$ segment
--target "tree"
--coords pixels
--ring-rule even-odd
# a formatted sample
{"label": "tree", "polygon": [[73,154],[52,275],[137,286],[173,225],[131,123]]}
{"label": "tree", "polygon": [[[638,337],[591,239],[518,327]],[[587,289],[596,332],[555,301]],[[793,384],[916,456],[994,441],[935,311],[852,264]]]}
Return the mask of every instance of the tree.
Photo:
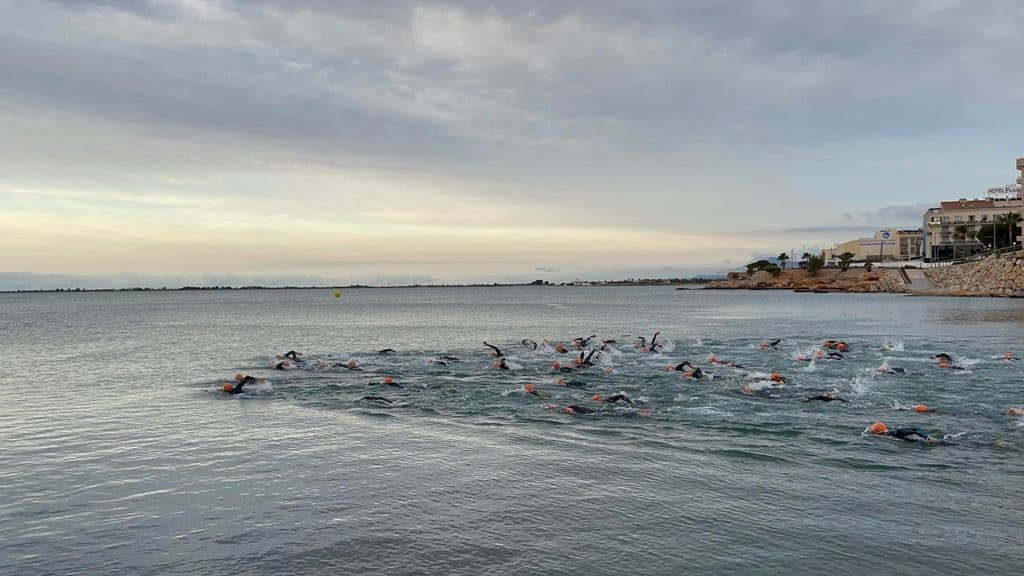
{"label": "tree", "polygon": [[871,272],[873,268],[873,264],[869,261],[865,261],[864,268],[866,272]]}
{"label": "tree", "polygon": [[789,256],[784,252],[783,252],[778,255],[776,259],[778,260],[783,270],[786,268],[786,263],[789,259]]}
{"label": "tree", "polygon": [[845,271],[849,270],[851,261],[855,256],[855,254],[847,251],[839,255],[840,265],[840,270],[845,272]]}
{"label": "tree", "polygon": [[823,257],[819,255],[814,255],[814,256],[807,254],[807,270],[810,276],[814,277],[823,267],[825,262]]}
{"label": "tree", "polygon": [[997,217],[999,221],[1007,226],[1007,246],[1011,245],[1015,243],[1017,229],[1020,225],[1021,221],[1021,217],[1019,213],[1014,212],[1010,212]]}
{"label": "tree", "polygon": [[774,277],[780,275],[782,270],[778,265],[774,264],[770,264],[762,269],[762,270]]}

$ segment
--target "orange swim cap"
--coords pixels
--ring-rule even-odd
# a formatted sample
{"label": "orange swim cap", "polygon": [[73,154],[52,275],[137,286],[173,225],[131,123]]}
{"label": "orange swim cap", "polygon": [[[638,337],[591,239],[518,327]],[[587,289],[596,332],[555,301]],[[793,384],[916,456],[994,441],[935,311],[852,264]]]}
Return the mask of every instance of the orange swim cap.
{"label": "orange swim cap", "polygon": [[533,393],[535,390],[535,386],[532,384],[528,384],[524,385],[524,390],[528,393]]}
{"label": "orange swim cap", "polygon": [[840,342],[841,343],[837,344],[836,348],[841,351],[845,351],[849,348],[848,347],[846,343]]}
{"label": "orange swim cap", "polygon": [[874,423],[870,428],[871,433],[878,435],[885,435],[888,431],[888,427],[883,423],[879,421]]}
{"label": "orange swim cap", "polygon": [[918,404],[913,407],[913,408],[915,412],[923,413],[927,412],[931,411],[930,410],[928,406],[923,404]]}
{"label": "orange swim cap", "polygon": [[493,365],[494,368],[500,368],[501,364],[500,360],[499,362],[495,362]]}
{"label": "orange swim cap", "polygon": [[778,372],[772,372],[770,375],[770,380],[774,382],[780,382],[782,379],[782,375]]}
{"label": "orange swim cap", "polygon": [[556,361],[555,360],[552,364],[552,368],[555,369],[560,369],[561,367],[560,362]]}
{"label": "orange swim cap", "polygon": [[385,376],[383,380],[384,383],[387,384],[393,384],[394,382],[393,378],[390,376]]}
{"label": "orange swim cap", "polygon": [[711,355],[709,358],[709,362],[713,363],[717,363],[719,362],[719,358],[715,355]]}
{"label": "orange swim cap", "polygon": [[241,373],[237,373],[235,376],[235,380],[238,381],[240,381],[244,379],[244,375]]}
{"label": "orange swim cap", "polygon": [[949,364],[947,361],[943,360],[942,359],[939,363],[939,367],[942,368],[949,368]]}
{"label": "orange swim cap", "polygon": [[222,388],[224,392],[229,393],[230,393],[234,390],[234,386],[230,383],[225,383]]}
{"label": "orange swim cap", "polygon": [[602,395],[600,394],[595,394],[591,399],[596,402],[600,402],[604,399]]}
{"label": "orange swim cap", "polygon": [[358,366],[358,362],[353,359],[348,361],[346,365],[350,368],[354,368]]}

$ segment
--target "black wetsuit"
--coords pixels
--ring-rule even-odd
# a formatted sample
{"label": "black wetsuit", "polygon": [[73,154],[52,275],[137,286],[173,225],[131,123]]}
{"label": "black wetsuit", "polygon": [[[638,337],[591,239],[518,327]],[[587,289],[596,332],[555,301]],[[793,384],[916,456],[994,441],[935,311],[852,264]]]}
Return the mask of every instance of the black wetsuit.
{"label": "black wetsuit", "polygon": [[505,358],[503,357],[502,357],[499,362],[498,366],[497,367],[502,370],[508,370],[510,369],[506,362]]}
{"label": "black wetsuit", "polygon": [[574,405],[570,405],[565,407],[565,411],[574,414],[592,414],[596,412],[595,410],[582,406]]}
{"label": "black wetsuit", "polygon": [[947,362],[952,364],[954,362],[953,357],[945,353],[941,353],[932,356],[931,358],[934,359],[944,360]]}
{"label": "black wetsuit", "polygon": [[801,400],[802,402],[817,401],[827,402],[838,401],[846,403],[848,401],[844,399],[834,396],[827,394],[821,394],[813,396],[806,397]]}
{"label": "black wetsuit", "polygon": [[251,376],[245,376],[242,380],[233,385],[232,389],[229,393],[233,395],[243,393],[243,387],[248,384],[255,384],[259,380]]}
{"label": "black wetsuit", "polygon": [[829,359],[838,360],[843,360],[844,356],[841,354],[837,352],[830,352],[826,355]]}
{"label": "black wetsuit", "polygon": [[360,397],[360,401],[365,401],[370,402],[391,404],[393,401],[384,397],[368,395],[361,398]]}
{"label": "black wetsuit", "polygon": [[701,379],[705,378],[705,375],[701,369],[701,368],[693,366],[689,361],[685,361],[675,366],[675,371],[683,371],[683,368],[688,367],[692,369],[690,376],[695,379]]}
{"label": "black wetsuit", "polygon": [[394,354],[396,354],[396,351],[394,349],[386,348],[378,351],[377,353],[381,355]]}
{"label": "black wetsuit", "polygon": [[576,371],[576,369],[571,367],[561,367],[557,368],[557,371],[561,373],[571,373]]}
{"label": "black wetsuit", "polygon": [[630,398],[623,394],[617,394],[608,397],[604,399],[604,402],[609,403],[614,403],[623,402],[631,404],[634,403]]}
{"label": "black wetsuit", "polygon": [[649,349],[650,352],[657,352],[657,347],[662,346],[657,343],[657,339],[660,334],[660,331],[654,334],[651,340],[651,343]]}
{"label": "black wetsuit", "polygon": [[495,353],[495,355],[499,358],[503,357],[504,355],[500,350],[499,348],[484,341],[482,344],[487,347],[491,348]]}
{"label": "black wetsuit", "polygon": [[930,444],[941,442],[933,438],[925,431],[919,428],[913,427],[901,427],[887,432],[889,436],[906,441]]}
{"label": "black wetsuit", "polygon": [[297,362],[299,354],[294,351],[290,351],[286,353],[282,356]]}
{"label": "black wetsuit", "polygon": [[780,343],[784,339],[780,338],[773,341],[768,344],[769,347],[776,348]]}
{"label": "black wetsuit", "polygon": [[583,388],[587,386],[587,382],[571,380],[564,383],[564,386],[571,388]]}
{"label": "black wetsuit", "polygon": [[520,344],[532,346],[531,347],[531,351],[536,351],[538,347],[537,343],[531,339],[523,339]]}

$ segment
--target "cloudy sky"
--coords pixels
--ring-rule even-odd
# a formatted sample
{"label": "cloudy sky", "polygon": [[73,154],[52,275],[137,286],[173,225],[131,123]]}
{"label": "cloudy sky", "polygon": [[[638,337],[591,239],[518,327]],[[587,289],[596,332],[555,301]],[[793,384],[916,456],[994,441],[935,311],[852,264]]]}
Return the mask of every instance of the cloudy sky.
{"label": "cloudy sky", "polygon": [[972,196],[1014,180],[1014,159],[1024,155],[1024,13],[1017,0],[786,1],[379,2],[239,0],[0,1],[0,288],[43,286],[49,273],[68,283],[96,274],[102,282],[171,283],[184,279],[369,282],[551,280],[693,273],[735,267],[757,255],[839,242],[883,226],[918,225],[923,208],[942,199]]}

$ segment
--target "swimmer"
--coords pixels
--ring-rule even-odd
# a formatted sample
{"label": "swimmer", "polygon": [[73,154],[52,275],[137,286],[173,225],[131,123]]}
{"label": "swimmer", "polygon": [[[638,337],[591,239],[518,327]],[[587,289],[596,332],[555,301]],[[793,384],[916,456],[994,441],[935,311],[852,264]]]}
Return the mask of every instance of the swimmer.
{"label": "swimmer", "polygon": [[938,367],[942,369],[959,370],[963,370],[963,367],[956,363],[952,356],[944,353],[942,353],[931,356],[931,359],[938,359]]}
{"label": "swimmer", "polygon": [[601,402],[615,404],[621,402],[631,405],[635,404],[635,402],[623,394],[616,394],[608,397],[604,397],[600,394],[596,394],[590,399],[596,402]]}
{"label": "swimmer", "polygon": [[300,356],[302,356],[302,354],[293,350],[283,354],[283,357],[294,361],[297,361]]}
{"label": "swimmer", "polygon": [[568,352],[568,349],[561,343],[557,343],[554,345],[554,349],[557,353],[561,354],[564,354]]}
{"label": "swimmer", "polygon": [[769,342],[762,341],[759,346],[761,350],[768,350],[766,349],[778,350],[780,344],[783,340],[783,338],[779,338]]}
{"label": "swimmer", "polygon": [[397,354],[395,350],[390,348],[386,348],[377,351],[377,354],[382,355],[392,355]]}
{"label": "swimmer", "polygon": [[401,388],[402,386],[394,381],[394,379],[390,376],[385,376],[382,382],[371,382],[370,385],[382,385],[397,388]]}
{"label": "swimmer", "polygon": [[243,393],[243,387],[248,384],[259,384],[267,382],[263,379],[258,379],[249,375],[244,375],[241,373],[235,374],[235,384],[228,382],[222,386],[223,391],[232,395]]}
{"label": "swimmer", "polygon": [[876,369],[877,372],[885,374],[906,374],[906,369],[899,367],[891,367],[886,363],[884,363]]}
{"label": "swimmer", "polygon": [[536,389],[535,384],[525,384],[522,389],[524,393],[547,399],[551,396],[547,394]]}
{"label": "swimmer", "polygon": [[848,400],[838,397],[838,390],[832,390],[832,391],[802,398],[801,402],[819,401],[826,402],[839,401],[847,404]]}
{"label": "swimmer", "polygon": [[568,405],[562,408],[562,412],[566,414],[574,414],[587,415],[596,413],[596,411],[592,409],[583,406],[573,405]]}
{"label": "swimmer", "polygon": [[577,368],[581,368],[590,367],[594,366],[592,359],[595,354],[599,350],[595,349],[589,352],[584,359],[585,350],[580,351],[579,357],[574,360],[574,363]]}
{"label": "swimmer", "polygon": [[1011,407],[1006,411],[1006,415],[1019,416],[1024,416],[1024,408],[1018,407]]}
{"label": "swimmer", "polygon": [[837,352],[829,352],[826,357],[830,360],[843,360],[844,356],[841,354]]}
{"label": "swimmer", "polygon": [[522,345],[530,347],[530,352],[536,352],[538,348],[538,343],[530,339],[524,339],[520,341]]}
{"label": "swimmer", "polygon": [[[707,377],[699,367],[694,366],[687,360],[673,366],[666,367],[668,371],[673,371],[684,372],[684,378],[703,379]],[[684,371],[687,367],[691,369],[688,371]]]}
{"label": "swimmer", "polygon": [[917,442],[930,445],[947,444],[944,440],[932,436],[922,429],[914,427],[901,427],[891,430],[882,422],[876,422],[868,429],[871,433],[877,436],[884,436],[891,437],[910,442]]}
{"label": "swimmer", "polygon": [[1013,352],[1005,352],[1001,357],[1004,362],[1008,362],[1017,360],[1018,359],[1014,357]]}
{"label": "swimmer", "polygon": [[359,401],[371,402],[381,404],[392,404],[394,401],[384,397],[378,396],[369,395],[367,396],[363,396]]}
{"label": "swimmer", "polygon": [[508,370],[510,369],[507,363],[506,358],[502,356],[498,358],[500,359],[492,366],[495,368],[503,370]]}
{"label": "swimmer", "polygon": [[276,359],[272,365],[272,369],[279,370],[290,370],[295,368],[295,365],[292,360],[286,359]]}
{"label": "swimmer", "polygon": [[572,343],[574,347],[579,348],[585,348],[588,344],[590,340],[596,337],[596,335],[592,335],[588,337],[582,337],[573,339]]}
{"label": "swimmer", "polygon": [[491,356],[500,358],[504,356],[500,349],[495,346],[490,344],[483,340],[482,344],[487,347],[492,349]]}
{"label": "swimmer", "polygon": [[571,373],[576,371],[578,369],[570,367],[562,366],[560,362],[556,361],[552,363],[552,369],[559,372],[564,373]]}
{"label": "swimmer", "polygon": [[745,367],[739,365],[735,362],[729,361],[723,361],[719,359],[716,355],[712,354],[708,359],[711,364],[734,368],[745,369]]}
{"label": "swimmer", "polygon": [[587,383],[582,381],[572,380],[566,381],[561,378],[555,379],[555,384],[572,388],[583,388],[587,386]]}
{"label": "swimmer", "polygon": [[428,365],[447,366],[447,362],[439,358],[428,358],[427,361]]}

